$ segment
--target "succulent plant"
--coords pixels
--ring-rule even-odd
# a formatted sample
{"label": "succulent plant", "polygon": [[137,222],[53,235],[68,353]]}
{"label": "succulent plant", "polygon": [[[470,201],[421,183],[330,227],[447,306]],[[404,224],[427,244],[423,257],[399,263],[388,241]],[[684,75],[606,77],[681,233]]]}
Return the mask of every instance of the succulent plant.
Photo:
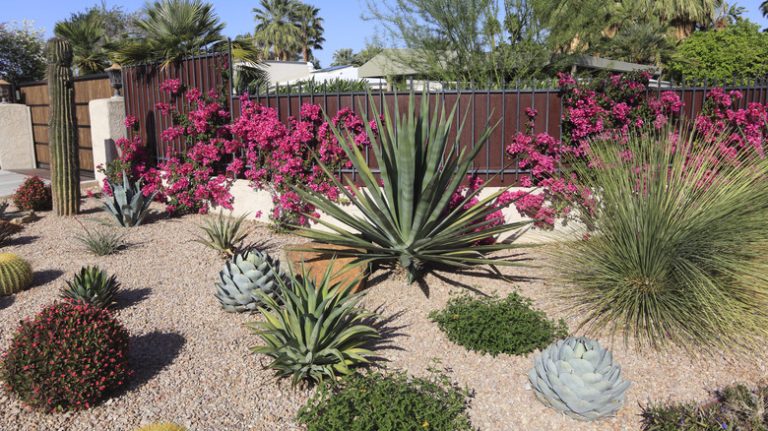
{"label": "succulent plant", "polygon": [[209,219],[200,227],[206,237],[198,236],[194,241],[198,242],[210,248],[218,251],[223,255],[228,257],[234,255],[242,242],[248,236],[248,231],[241,229],[243,223],[247,216],[247,214],[234,218],[226,216],[221,212],[215,219]]}
{"label": "succulent plant", "polygon": [[99,308],[109,308],[114,302],[114,296],[120,286],[114,274],[108,278],[106,272],[95,266],[87,266],[82,268],[71,281],[66,281],[66,287],[62,288],[61,297],[66,298],[83,301]]}
{"label": "succulent plant", "polygon": [[0,296],[6,296],[20,291],[26,288],[32,283],[33,275],[31,267],[25,260],[14,254],[8,253],[2,253],[0,256]]}
{"label": "succulent plant", "polygon": [[4,243],[13,236],[19,233],[24,229],[23,225],[11,222],[4,220],[0,220],[0,244]]}
{"label": "succulent plant", "polygon": [[176,424],[168,422],[159,423],[149,424],[135,431],[187,431],[187,428]]}
{"label": "succulent plant", "polygon": [[109,185],[113,196],[104,202],[106,208],[116,219],[121,226],[126,227],[139,226],[147,214],[151,203],[157,193],[145,196],[142,191],[141,181],[132,182],[129,178],[127,174],[123,171],[123,181],[122,185],[109,181]]}
{"label": "succulent plant", "polygon": [[622,380],[620,366],[614,363],[611,352],[601,347],[598,341],[582,337],[571,337],[551,344],[536,357],[534,367],[529,373],[529,379],[537,398],[546,405],[580,420],[593,420],[606,416],[614,415],[622,407],[626,390],[630,386],[630,382]]}
{"label": "succulent plant", "polygon": [[220,271],[219,280],[216,284],[217,290],[216,295],[225,311],[230,312],[237,312],[256,311],[259,305],[263,302],[257,291],[276,299],[279,291],[278,284],[280,279],[286,280],[287,278],[280,268],[279,259],[273,258],[267,253],[256,250],[251,250],[236,254],[226,262],[224,268]]}
{"label": "succulent plant", "polygon": [[8,201],[3,201],[1,202],[0,203],[0,218],[4,217],[7,210],[10,204]]}

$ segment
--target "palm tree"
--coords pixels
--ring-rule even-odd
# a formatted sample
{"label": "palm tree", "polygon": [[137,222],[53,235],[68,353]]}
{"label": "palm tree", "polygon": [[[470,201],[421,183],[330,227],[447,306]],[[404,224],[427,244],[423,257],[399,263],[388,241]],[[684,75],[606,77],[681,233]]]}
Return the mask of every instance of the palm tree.
{"label": "palm tree", "polygon": [[675,37],[679,40],[686,38],[697,28],[708,23],[719,7],[723,5],[723,0],[650,0],[653,5],[653,11],[663,22],[667,23],[674,28]]}
{"label": "palm tree", "polygon": [[341,48],[343,49],[336,50],[333,55],[331,66],[337,66],[350,65],[355,61],[355,56],[352,49],[348,48]]}
{"label": "palm tree", "polygon": [[100,73],[109,65],[106,51],[104,47],[106,34],[104,21],[96,9],[92,9],[85,13],[73,14],[69,19],[56,23],[54,30],[55,36],[70,40],[73,50],[73,64],[77,75],[84,75]]}
{"label": "palm tree", "polygon": [[764,17],[768,17],[768,0],[764,0],[761,4],[760,6],[760,10],[762,14]]}
{"label": "palm tree", "polygon": [[319,9],[311,5],[299,3],[295,7],[295,13],[294,18],[296,25],[300,31],[300,42],[302,50],[302,55],[305,62],[309,62],[313,58],[312,53],[312,49],[322,49],[322,45],[325,41],[323,34],[324,30],[323,25],[323,19],[319,15]]}
{"label": "palm tree", "polygon": [[266,56],[271,56],[280,60],[288,60],[301,48],[302,32],[296,23],[297,9],[298,3],[293,0],[260,0],[260,8],[253,8],[256,24],[254,39],[257,45],[262,47]]}
{"label": "palm tree", "polygon": [[144,6],[143,17],[135,23],[143,37],[121,43],[113,54],[115,61],[122,64],[133,64],[147,62],[164,61],[166,64],[190,56],[213,50],[227,40],[220,34],[224,27],[213,10],[212,5],[198,0],[160,0]]}

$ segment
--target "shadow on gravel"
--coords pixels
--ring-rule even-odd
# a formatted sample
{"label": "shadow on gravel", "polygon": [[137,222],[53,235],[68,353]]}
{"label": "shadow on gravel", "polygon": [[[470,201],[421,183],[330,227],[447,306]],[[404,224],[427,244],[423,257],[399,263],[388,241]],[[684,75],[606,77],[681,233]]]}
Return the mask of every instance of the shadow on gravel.
{"label": "shadow on gravel", "polygon": [[115,308],[119,310],[129,308],[147,299],[152,291],[152,288],[141,288],[139,289],[121,290],[116,294],[115,299],[116,303]]}
{"label": "shadow on gravel", "polygon": [[27,245],[32,243],[39,238],[39,236],[31,235],[27,235],[18,237],[17,237],[7,241],[5,244],[7,246],[14,246]]}
{"label": "shadow on gravel", "polygon": [[40,271],[35,271],[33,275],[33,280],[32,287],[43,285],[53,281],[59,278],[64,272],[60,270],[44,270]]}
{"label": "shadow on gravel", "polygon": [[0,296],[0,310],[4,309],[12,305],[15,300],[13,296]]}
{"label": "shadow on gravel", "polygon": [[131,367],[136,372],[126,390],[134,390],[146,383],[158,374],[165,368],[174,362],[186,341],[184,337],[176,333],[164,333],[155,331],[141,336],[132,336],[129,342],[129,360]]}
{"label": "shadow on gravel", "polygon": [[376,355],[377,351],[384,350],[392,350],[405,351],[395,343],[396,339],[408,335],[401,331],[408,326],[404,325],[396,325],[395,322],[406,312],[403,310],[384,316],[384,311],[385,305],[383,304],[373,311],[379,318],[370,318],[363,321],[362,323],[370,325],[376,329],[381,336],[364,347],[375,353],[369,357],[373,362],[389,362],[385,357]]}

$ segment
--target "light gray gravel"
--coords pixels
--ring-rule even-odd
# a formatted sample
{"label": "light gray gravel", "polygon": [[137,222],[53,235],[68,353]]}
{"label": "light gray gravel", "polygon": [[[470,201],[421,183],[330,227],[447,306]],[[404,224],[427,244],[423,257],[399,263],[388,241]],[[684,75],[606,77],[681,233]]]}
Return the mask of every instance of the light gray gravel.
{"label": "light gray gravel", "polygon": [[[57,298],[59,286],[83,265],[96,264],[117,275],[124,288],[117,316],[131,333],[131,358],[138,375],[127,390],[87,412],[47,415],[29,411],[11,396],[0,390],[0,430],[5,431],[128,431],[152,421],[175,421],[195,431],[297,430],[293,417],[311,392],[274,379],[271,372],[263,369],[267,359],[253,355],[248,348],[259,341],[242,325],[255,317],[224,313],[213,295],[213,283],[223,261],[212,251],[192,241],[202,216],[157,220],[137,228],[126,229],[131,246],[119,254],[101,258],[87,255],[73,237],[82,230],[76,221],[43,214],[15,243],[4,248],[29,260],[36,272],[36,286],[12,297],[0,299],[0,349],[5,349],[19,320],[35,313]],[[511,284],[499,279],[449,274],[450,283],[429,275],[429,299],[415,286],[390,278],[373,285],[364,302],[392,320],[388,326],[397,334],[391,340],[398,348],[377,352],[390,360],[386,365],[423,376],[435,357],[455,381],[474,390],[471,411],[472,423],[482,431],[615,430],[639,430],[639,403],[664,399],[703,399],[711,389],[736,382],[756,382],[767,377],[764,346],[751,360],[732,358],[714,350],[694,359],[682,352],[637,352],[616,342],[612,347],[626,378],[632,381],[625,407],[616,418],[594,423],[581,423],[546,408],[535,399],[526,378],[533,357],[481,356],[452,344],[427,317],[429,311],[442,307],[451,295],[463,291],[461,284],[477,287],[484,292],[504,295],[516,288],[555,319],[563,315],[563,305],[551,297],[549,281],[536,280]],[[302,240],[294,236],[273,234],[266,226],[256,224],[249,241],[269,241],[276,250]],[[92,227],[94,219],[108,220],[91,199],[88,213],[77,218]],[[511,269],[507,273],[546,278],[547,271],[540,269]],[[534,264],[545,258],[532,253]],[[575,327],[577,322],[571,319],[568,326]]]}

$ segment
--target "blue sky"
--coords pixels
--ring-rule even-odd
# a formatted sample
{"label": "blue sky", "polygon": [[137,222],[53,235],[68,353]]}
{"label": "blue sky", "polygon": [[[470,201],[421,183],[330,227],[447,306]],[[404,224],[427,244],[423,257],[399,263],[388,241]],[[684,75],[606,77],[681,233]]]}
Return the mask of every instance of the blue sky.
{"label": "blue sky", "polygon": [[[351,48],[357,51],[365,46],[366,42],[374,37],[377,31],[375,23],[363,20],[361,16],[368,11],[365,0],[304,0],[319,8],[325,21],[325,34],[326,42],[323,50],[316,52],[322,66],[329,66],[334,51],[341,48]],[[46,35],[50,36],[55,22],[68,17],[73,12],[82,10],[102,0],[0,0],[0,22],[29,20],[34,21],[35,26],[46,30]],[[242,1],[238,0],[220,1],[213,0],[217,14],[226,23],[225,34],[230,36],[253,31],[254,24],[252,8],[258,5],[258,0]],[[761,0],[739,0],[734,3],[746,8],[748,18],[764,27],[768,27],[768,21],[761,16],[758,9]],[[120,6],[127,11],[136,10],[144,4],[144,0],[107,0],[108,6]]]}

